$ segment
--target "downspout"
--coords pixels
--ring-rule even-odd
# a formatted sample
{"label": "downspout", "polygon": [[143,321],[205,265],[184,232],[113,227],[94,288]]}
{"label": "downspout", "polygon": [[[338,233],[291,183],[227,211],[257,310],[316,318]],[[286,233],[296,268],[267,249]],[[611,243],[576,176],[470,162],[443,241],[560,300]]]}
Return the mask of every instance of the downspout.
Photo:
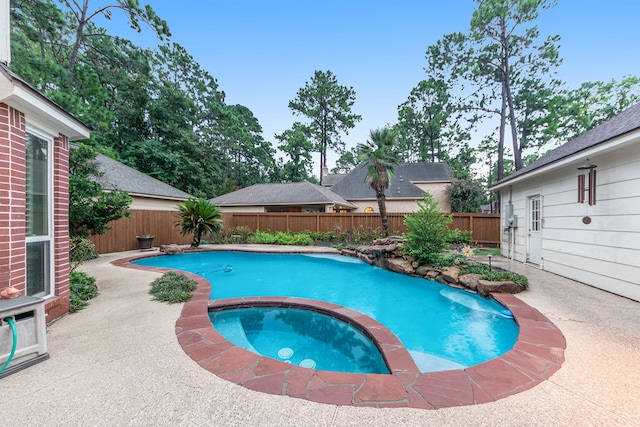
{"label": "downspout", "polygon": [[[513,227],[509,226],[509,259],[513,260],[515,255],[515,231]],[[508,205],[512,206],[512,190],[512,186],[509,186],[508,192]],[[512,207],[510,208],[513,209]]]}

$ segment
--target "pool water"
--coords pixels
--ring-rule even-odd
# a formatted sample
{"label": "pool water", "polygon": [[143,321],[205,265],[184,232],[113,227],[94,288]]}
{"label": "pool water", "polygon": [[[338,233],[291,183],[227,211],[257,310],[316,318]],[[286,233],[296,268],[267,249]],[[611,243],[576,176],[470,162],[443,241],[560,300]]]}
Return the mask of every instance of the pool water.
{"label": "pool water", "polygon": [[215,251],[147,258],[133,262],[137,264],[185,270],[202,276],[211,282],[211,299],[253,296],[282,296],[308,298],[325,301],[351,308],[377,320],[393,332],[403,343],[413,358],[421,372],[429,372],[463,368],[481,363],[499,356],[512,348],[517,339],[518,327],[514,320],[502,315],[503,306],[494,301],[431,281],[387,271],[367,264],[358,259],[336,255],[275,254],[237,252],[219,252]]}
{"label": "pool water", "polygon": [[292,308],[274,308],[254,307],[212,311],[209,315],[215,328],[232,343],[247,350],[285,362],[309,368],[356,373],[390,373],[380,353],[371,340],[351,325],[326,315],[307,310]]}

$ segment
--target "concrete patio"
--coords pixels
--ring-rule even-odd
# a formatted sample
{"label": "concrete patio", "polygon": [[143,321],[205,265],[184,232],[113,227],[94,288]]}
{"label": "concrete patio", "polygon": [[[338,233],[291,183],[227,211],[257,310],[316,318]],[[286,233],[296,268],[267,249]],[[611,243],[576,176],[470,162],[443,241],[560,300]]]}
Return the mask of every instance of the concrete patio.
{"label": "concrete patio", "polygon": [[567,341],[564,365],[552,377],[529,390],[492,403],[435,410],[397,408],[381,409],[330,405],[252,391],[219,378],[204,370],[185,354],[177,340],[174,327],[182,307],[149,300],[148,284],[160,274],[113,266],[110,261],[138,254],[138,251],[104,255],[84,265],[82,269],[97,278],[101,294],[85,310],[65,317],[48,327],[49,360],[0,380],[4,394],[0,402],[0,425],[12,426],[103,425],[150,425],[154,426],[211,425],[310,425],[333,426],[358,425],[462,425],[629,426],[640,425],[640,304],[539,270],[533,267],[494,256],[493,264],[527,275],[531,288],[517,297],[539,310],[559,327]]}

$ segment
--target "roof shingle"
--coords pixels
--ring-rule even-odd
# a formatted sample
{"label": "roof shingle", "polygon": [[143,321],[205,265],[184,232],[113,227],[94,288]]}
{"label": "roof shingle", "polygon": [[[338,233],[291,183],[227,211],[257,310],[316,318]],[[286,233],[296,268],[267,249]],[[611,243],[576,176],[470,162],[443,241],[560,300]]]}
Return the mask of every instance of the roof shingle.
{"label": "roof shingle", "polygon": [[[453,181],[453,176],[447,164],[442,162],[426,163],[402,163],[395,167],[394,172],[394,178],[391,180],[389,188],[385,191],[386,198],[421,198],[424,191],[412,183],[445,182],[449,182]],[[349,200],[360,199],[375,198],[375,194],[366,182],[366,176],[368,172],[368,165],[361,164],[348,173],[345,177],[331,187],[332,191]]]}
{"label": "roof shingle", "polygon": [[307,182],[299,182],[295,183],[283,183],[257,184],[211,199],[211,202],[219,206],[258,205],[297,205],[301,204],[316,205],[336,204],[347,207],[355,207],[355,206],[327,188]]}
{"label": "roof shingle", "polygon": [[98,168],[104,175],[95,179],[107,190],[112,190],[125,191],[131,194],[146,195],[153,197],[166,198],[185,200],[192,196],[187,193],[156,179],[134,169],[126,165],[101,154],[97,154],[96,159]]}

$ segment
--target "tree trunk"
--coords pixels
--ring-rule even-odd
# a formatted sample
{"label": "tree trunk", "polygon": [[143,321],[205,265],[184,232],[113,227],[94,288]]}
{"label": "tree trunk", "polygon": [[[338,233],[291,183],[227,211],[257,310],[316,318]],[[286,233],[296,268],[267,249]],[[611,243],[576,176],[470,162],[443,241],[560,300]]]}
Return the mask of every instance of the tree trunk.
{"label": "tree trunk", "polygon": [[509,59],[510,55],[508,41],[506,33],[506,23],[503,18],[501,25],[502,62],[503,80],[503,90],[502,94],[503,100],[503,109],[505,106],[504,99],[506,96],[506,101],[508,105],[513,148],[514,152],[514,162],[516,171],[522,168],[521,150],[518,139],[516,124],[516,117],[513,102],[513,98],[511,90],[510,71]]}
{"label": "tree trunk", "polygon": [[77,62],[77,58],[83,39],[83,31],[87,21],[86,16],[89,5],[88,4],[88,0],[84,0],[82,5],[82,9],[78,18],[78,26],[76,30],[76,38],[70,57],[68,65],[68,72],[67,76],[70,80],[73,76],[73,68]]}
{"label": "tree trunk", "polygon": [[386,197],[384,193],[384,189],[376,188],[376,194],[380,215],[382,227],[386,237],[389,237],[389,232],[388,219],[386,207]]}
{"label": "tree trunk", "polygon": [[499,133],[498,156],[498,174],[497,181],[503,180],[504,174],[504,145],[506,114],[506,104],[505,87],[505,83],[503,80],[502,85],[502,102],[500,114],[500,128]]}

